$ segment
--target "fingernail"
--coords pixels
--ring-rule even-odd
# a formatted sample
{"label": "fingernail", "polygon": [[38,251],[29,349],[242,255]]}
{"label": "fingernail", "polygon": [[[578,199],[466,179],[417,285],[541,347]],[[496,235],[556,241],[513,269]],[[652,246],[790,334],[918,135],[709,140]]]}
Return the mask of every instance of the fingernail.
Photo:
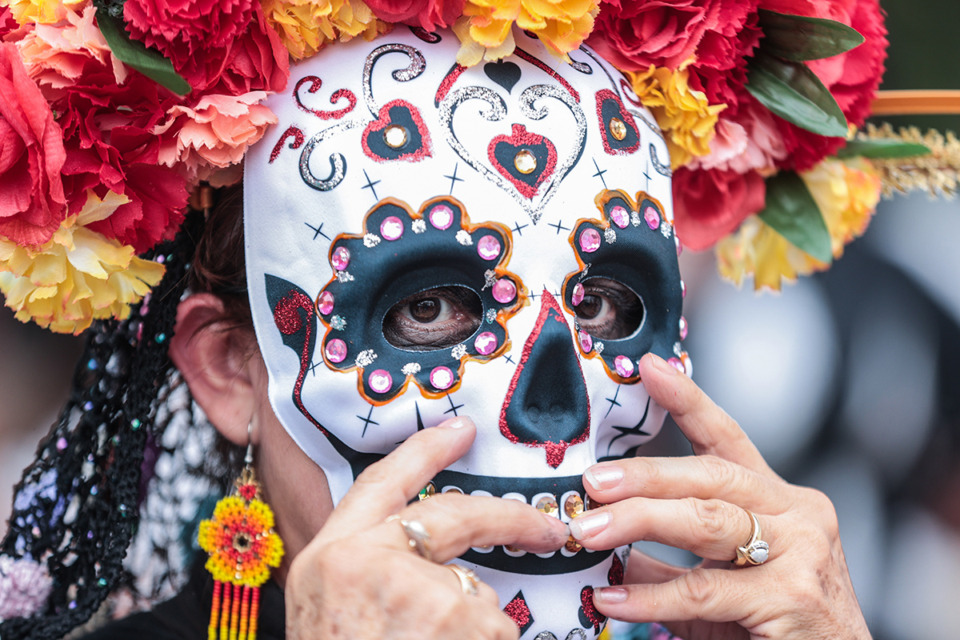
{"label": "fingernail", "polygon": [[665,375],[674,375],[678,373],[678,370],[662,358],[654,353],[649,353],[650,358],[655,369]]}
{"label": "fingernail", "polygon": [[595,513],[585,513],[571,520],[569,525],[571,533],[576,540],[583,540],[596,535],[603,531],[609,524],[613,516],[607,511],[600,511]]}
{"label": "fingernail", "polygon": [[463,416],[448,420],[442,423],[438,426],[445,428],[454,429],[460,429],[467,426],[473,422],[469,417]]}
{"label": "fingernail", "polygon": [[613,488],[619,484],[623,478],[623,471],[618,465],[596,465],[587,469],[584,473],[584,479],[593,489],[600,490]]}
{"label": "fingernail", "polygon": [[555,542],[558,546],[564,544],[569,537],[570,533],[569,526],[560,521],[557,517],[542,513],[541,516],[547,520],[550,524],[551,529],[555,536]]}
{"label": "fingernail", "polygon": [[616,604],[625,602],[628,596],[628,590],[622,587],[605,587],[603,588],[598,588],[594,590],[594,599],[598,602],[606,604]]}

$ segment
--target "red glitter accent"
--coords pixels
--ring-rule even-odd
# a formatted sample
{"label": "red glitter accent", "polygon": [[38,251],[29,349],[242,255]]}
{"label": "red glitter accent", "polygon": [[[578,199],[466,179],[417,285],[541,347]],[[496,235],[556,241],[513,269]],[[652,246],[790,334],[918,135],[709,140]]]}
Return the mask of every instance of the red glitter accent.
{"label": "red glitter accent", "polygon": [[[536,196],[540,186],[552,175],[556,165],[557,158],[556,149],[550,140],[542,136],[528,131],[524,125],[513,123],[511,136],[499,135],[493,138],[488,146],[488,157],[490,161],[504,177],[508,179],[524,197],[529,198]],[[547,147],[548,154],[546,166],[540,172],[535,184],[531,185],[515,177],[506,167],[502,166],[496,157],[495,150],[499,143],[505,143],[515,148],[544,145]]]}
{"label": "red glitter accent", "polygon": [[518,592],[516,596],[503,608],[503,612],[511,618],[520,629],[522,634],[532,623],[533,618],[529,608],[521,592]]}
{"label": "red glitter accent", "polygon": [[[302,351],[300,355],[301,364],[297,380],[294,387],[293,397],[297,407],[304,416],[322,433],[329,438],[329,433],[308,411],[302,401],[302,388],[306,374],[311,365],[310,342],[313,329],[313,322],[304,322],[303,318],[310,318],[314,310],[313,301],[306,295],[293,289],[277,303],[274,312],[275,321],[280,331],[286,335],[291,335],[302,328],[306,328]],[[302,309],[307,314],[303,317],[297,312]]]}
{"label": "red glitter accent", "polygon": [[466,67],[455,63],[448,72],[440,84],[437,92],[435,96],[435,106],[439,106],[440,102],[445,98],[459,77],[466,69]]}
{"label": "red glitter accent", "polygon": [[291,125],[282,135],[272,150],[270,156],[269,162],[271,163],[275,161],[281,152],[283,145],[287,138],[292,137],[295,139],[290,143],[289,148],[294,150],[299,148],[304,143],[304,135],[301,130]]}
{"label": "red glitter accent", "polygon": [[[301,302],[298,297],[307,297],[292,290],[288,295],[280,300],[275,307],[274,312],[274,320],[279,330],[285,335],[292,335],[301,329],[303,325],[303,319],[298,311],[302,308]],[[309,308],[312,313],[312,301]]]}
{"label": "red glitter accent", "polygon": [[[524,345],[521,357],[507,391],[501,410],[499,420],[499,427],[502,435],[514,444],[523,444],[527,446],[545,448],[547,464],[555,469],[563,462],[567,448],[572,445],[584,442],[589,435],[590,413],[589,398],[587,409],[587,427],[581,435],[571,441],[549,442],[521,442],[520,438],[512,432],[506,418],[506,413],[523,370],[529,358],[533,347],[552,309],[556,314],[555,319],[561,322],[564,326],[568,327],[561,310],[554,297],[545,289],[541,295],[541,310],[533,330]],[[577,362],[582,378],[582,371],[578,357]]]}
{"label": "red glitter accent", "polygon": [[377,154],[370,149],[367,143],[367,138],[370,133],[379,132],[392,124],[389,112],[392,107],[402,107],[408,110],[421,138],[421,145],[415,151],[403,153],[393,160],[400,160],[417,162],[431,155],[431,145],[429,133],[417,108],[409,102],[399,99],[388,102],[380,109],[377,119],[371,122],[365,127],[361,140],[362,147],[366,155],[377,162],[384,162],[390,160]]}
{"label": "red glitter accent", "polygon": [[[596,110],[600,127],[602,133],[601,137],[604,148],[607,153],[611,155],[622,155],[634,153],[640,147],[639,131],[634,120],[632,115],[628,113],[620,98],[614,93],[607,89],[601,89],[596,95]],[[618,107],[619,115],[625,126],[632,128],[637,137],[636,143],[630,146],[616,149],[611,147],[609,138],[610,134],[602,113],[602,106],[607,100],[611,100],[615,101]]]}
{"label": "red glitter accent", "polygon": [[618,586],[623,584],[624,580],[624,566],[618,555],[614,552],[613,557],[613,562],[607,576],[608,582],[611,586]]}
{"label": "red glitter accent", "polygon": [[299,92],[301,88],[305,83],[309,82],[310,86],[308,92],[312,94],[316,93],[322,86],[322,80],[316,76],[307,76],[300,79],[295,86],[293,94],[298,107],[305,112],[313,114],[323,120],[338,119],[350,112],[357,106],[357,99],[354,93],[346,89],[338,89],[330,96],[330,103],[335,105],[339,101],[343,99],[347,100],[349,106],[333,111],[323,111],[310,108],[304,105],[300,98]]}
{"label": "red glitter accent", "polygon": [[635,100],[632,96],[636,95],[632,87],[626,80],[627,79],[621,77],[619,81],[620,86],[627,101],[637,107],[643,108],[645,106],[639,100]]}
{"label": "red glitter accent", "polygon": [[552,77],[566,89],[577,102],[580,102],[580,95],[570,84],[553,69],[540,60],[536,58],[531,54],[517,47],[514,51],[516,55],[544,71]]}
{"label": "red glitter accent", "polygon": [[600,613],[596,608],[593,600],[594,590],[590,585],[582,589],[581,594],[581,617],[589,621],[593,626],[595,633],[599,633],[601,625],[605,622],[606,616]]}

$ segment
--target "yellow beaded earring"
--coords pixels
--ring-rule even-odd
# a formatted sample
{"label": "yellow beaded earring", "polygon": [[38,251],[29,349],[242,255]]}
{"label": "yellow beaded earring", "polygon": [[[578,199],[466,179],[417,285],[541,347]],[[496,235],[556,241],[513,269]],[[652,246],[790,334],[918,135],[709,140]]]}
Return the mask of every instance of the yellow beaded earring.
{"label": "yellow beaded earring", "polygon": [[248,445],[244,461],[246,465],[235,482],[235,492],[221,499],[216,505],[212,519],[201,522],[198,535],[200,547],[210,555],[205,566],[215,580],[208,632],[208,640],[255,640],[258,620],[260,587],[270,578],[270,567],[278,568],[284,552],[282,541],[274,530],[274,516],[272,510],[262,499],[261,484],[257,481],[253,465],[252,425],[248,425]]}

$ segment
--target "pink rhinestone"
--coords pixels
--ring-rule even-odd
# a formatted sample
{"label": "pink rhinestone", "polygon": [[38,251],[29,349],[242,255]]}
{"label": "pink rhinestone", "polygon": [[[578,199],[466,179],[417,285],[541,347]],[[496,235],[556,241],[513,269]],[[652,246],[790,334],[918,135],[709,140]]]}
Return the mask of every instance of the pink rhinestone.
{"label": "pink rhinestone", "polygon": [[682,341],[687,338],[688,332],[688,325],[686,320],[682,315],[679,322],[679,334]]}
{"label": "pink rhinestone", "polygon": [[627,227],[630,221],[630,216],[628,211],[623,206],[617,205],[610,210],[610,218],[618,227],[622,229]]}
{"label": "pink rhinestone", "polygon": [[647,206],[644,211],[644,218],[650,229],[657,229],[660,225],[660,215],[653,206]]}
{"label": "pink rhinestone", "polygon": [[588,228],[581,232],[579,240],[582,251],[586,253],[592,253],[599,249],[601,242],[601,237],[598,231],[592,228]]}
{"label": "pink rhinestone", "polygon": [[571,298],[572,303],[575,307],[581,304],[583,300],[584,296],[584,286],[580,283],[578,283],[574,286]]}
{"label": "pink rhinestone", "polygon": [[440,204],[433,208],[429,215],[431,224],[436,228],[440,230],[444,230],[448,228],[452,225],[454,214],[453,210],[448,205]]}
{"label": "pink rhinestone", "polygon": [[438,366],[432,370],[429,377],[431,385],[435,388],[441,390],[449,389],[453,385],[454,379],[454,374],[448,367],[442,366]]}
{"label": "pink rhinestone", "polygon": [[351,258],[349,250],[345,247],[336,247],[333,253],[331,260],[331,263],[334,268],[339,271],[345,270],[348,266]]}
{"label": "pink rhinestone", "polygon": [[492,293],[495,300],[503,304],[509,303],[515,299],[517,294],[517,290],[515,284],[510,280],[506,278],[501,278],[492,286]]}
{"label": "pink rhinestone", "polygon": [[501,245],[498,239],[492,235],[487,235],[480,239],[477,246],[477,251],[481,258],[488,261],[496,259],[500,255],[501,249]]}
{"label": "pink rhinestone", "polygon": [[625,378],[632,376],[635,370],[635,366],[632,360],[626,356],[620,355],[615,358],[615,367],[619,375]]}
{"label": "pink rhinestone", "polygon": [[589,353],[593,347],[593,343],[592,336],[584,331],[578,331],[578,336],[581,348],[584,352]]}
{"label": "pink rhinestone", "polygon": [[318,300],[317,309],[321,314],[326,315],[332,312],[334,307],[334,297],[332,293],[328,291],[323,291],[320,295]]}
{"label": "pink rhinestone", "polygon": [[498,341],[496,335],[491,332],[481,332],[475,340],[474,345],[477,352],[482,355],[490,355],[498,348]]}
{"label": "pink rhinestone", "polygon": [[675,367],[678,371],[685,373],[686,371],[685,365],[683,363],[679,358],[675,357],[668,359],[668,363]]}
{"label": "pink rhinestone", "polygon": [[685,283],[682,279],[680,283],[681,289],[682,298],[685,298],[686,296],[687,291]]}
{"label": "pink rhinestone", "polygon": [[382,221],[380,228],[381,236],[388,241],[395,241],[402,237],[404,230],[403,222],[397,216],[389,216]]}
{"label": "pink rhinestone", "polygon": [[392,377],[388,371],[381,369],[374,370],[369,376],[368,381],[369,385],[372,390],[377,393],[384,393],[390,390],[392,383]]}
{"label": "pink rhinestone", "polygon": [[348,351],[345,343],[343,340],[334,338],[328,342],[325,347],[325,353],[329,361],[335,363],[339,363],[345,360]]}

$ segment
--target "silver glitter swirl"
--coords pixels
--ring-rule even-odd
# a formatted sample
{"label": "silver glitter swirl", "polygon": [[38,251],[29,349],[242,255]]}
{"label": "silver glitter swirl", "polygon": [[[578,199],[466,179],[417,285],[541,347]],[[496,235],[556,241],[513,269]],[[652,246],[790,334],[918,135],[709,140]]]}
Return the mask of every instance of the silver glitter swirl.
{"label": "silver glitter swirl", "polygon": [[351,282],[355,280],[354,276],[345,270],[340,271],[335,272],[337,280],[341,283]]}
{"label": "silver glitter swirl", "polygon": [[471,246],[473,243],[470,233],[463,229],[460,229],[456,234],[456,239],[458,243],[464,246]]}
{"label": "silver glitter swirl", "polygon": [[370,233],[366,233],[363,238],[363,243],[365,247],[370,248],[376,247],[381,242],[381,238],[377,235]]}
{"label": "silver glitter swirl", "polygon": [[330,318],[330,324],[331,328],[335,330],[340,331],[344,330],[347,324],[346,320],[341,316],[335,315]]}
{"label": "silver glitter swirl", "polygon": [[[593,75],[593,68],[588,63],[575,60],[573,57],[568,55],[570,66],[576,71],[585,75]],[[589,55],[589,51],[582,45],[579,49]]]}
{"label": "silver glitter swirl", "polygon": [[421,218],[412,221],[411,226],[412,229],[415,234],[420,234],[425,232],[426,228],[426,222]]}
{"label": "silver glitter swirl", "polygon": [[557,637],[553,633],[548,631],[540,632],[537,636],[536,635],[534,640],[557,640]]}
{"label": "silver glitter swirl", "polygon": [[460,360],[466,353],[467,347],[463,344],[459,344],[451,349],[451,356],[455,359]]}
{"label": "silver glitter swirl", "polygon": [[363,91],[365,103],[373,116],[377,117],[379,108],[373,96],[372,85],[372,77],[373,69],[381,57],[391,53],[404,53],[409,59],[409,64],[405,67],[392,72],[392,77],[399,82],[409,82],[422,74],[426,65],[424,56],[419,50],[409,45],[398,43],[388,43],[374,49],[366,58],[363,71]]}
{"label": "silver glitter swirl", "polygon": [[355,363],[357,367],[362,369],[372,364],[378,357],[376,353],[371,349],[360,352],[355,359]]}
{"label": "silver glitter swirl", "polygon": [[640,226],[641,220],[639,213],[634,210],[631,214],[631,224],[636,227]]}
{"label": "silver glitter swirl", "polygon": [[662,234],[665,238],[669,239],[672,233],[672,225],[668,220],[664,219],[661,225],[660,230]]}
{"label": "silver glitter swirl", "polygon": [[329,159],[332,173],[326,178],[318,178],[312,171],[310,167],[312,156],[317,145],[333,135],[338,134],[364,124],[359,120],[342,122],[321,131],[312,137],[304,146],[300,156],[299,165],[300,174],[305,183],[311,187],[323,192],[330,191],[339,185],[344,180],[346,169],[346,159],[341,153],[330,154]]}
{"label": "silver glitter swirl", "polygon": [[659,159],[657,150],[655,145],[651,143],[649,146],[650,158],[655,170],[660,174],[666,177],[672,177],[672,170],[669,163],[665,164],[661,163]]}
{"label": "silver glitter swirl", "polygon": [[628,108],[628,112],[636,118],[641,121],[656,135],[665,141],[662,131],[658,124],[654,119],[648,118],[646,114],[642,111]]}
{"label": "silver glitter swirl", "polygon": [[401,368],[401,372],[405,375],[415,375],[421,371],[421,365],[415,362],[411,362],[406,364]]}
{"label": "silver glitter swirl", "polygon": [[617,239],[617,235],[614,229],[608,227],[604,232],[604,237],[607,243],[611,244],[615,243]]}
{"label": "silver glitter swirl", "polygon": [[573,628],[568,634],[564,640],[587,640],[587,636],[584,630],[579,628]]}
{"label": "silver glitter swirl", "polygon": [[598,355],[602,353],[605,347],[604,343],[601,341],[595,341],[593,344],[593,348],[594,350]]}

